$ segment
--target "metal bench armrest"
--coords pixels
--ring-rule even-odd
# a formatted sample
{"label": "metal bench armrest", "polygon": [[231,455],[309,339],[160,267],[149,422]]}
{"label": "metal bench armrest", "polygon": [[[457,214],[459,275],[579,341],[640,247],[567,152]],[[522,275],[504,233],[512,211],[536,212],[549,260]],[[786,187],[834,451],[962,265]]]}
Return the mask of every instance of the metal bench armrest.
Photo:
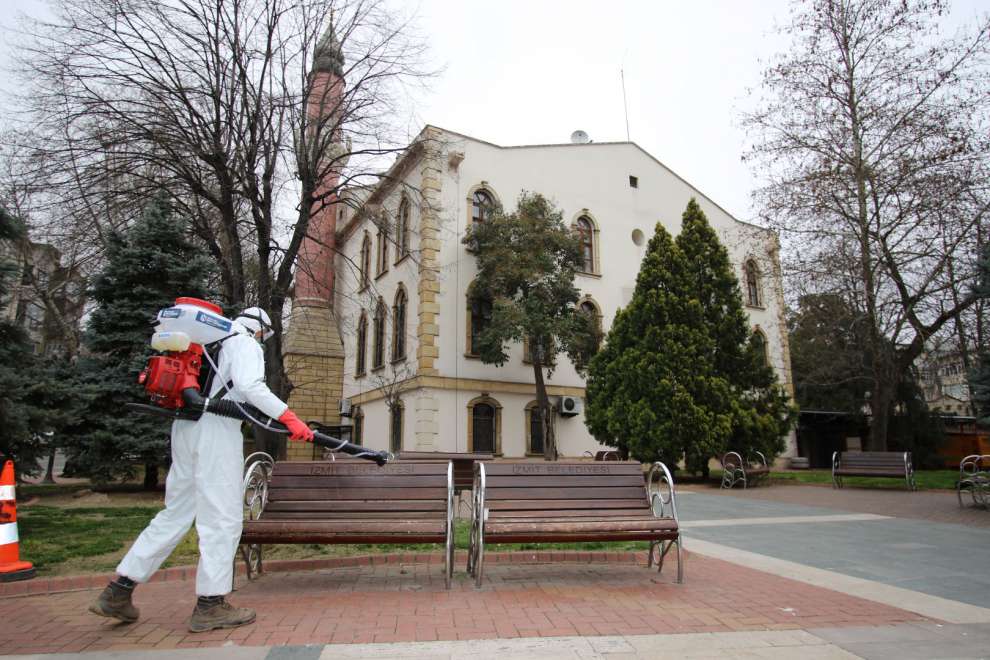
{"label": "metal bench armrest", "polygon": [[256,520],[260,518],[268,502],[269,486],[275,463],[274,459],[268,454],[264,452],[256,452],[246,457],[244,465],[244,475],[242,485],[242,499],[245,510],[245,516],[247,520]]}
{"label": "metal bench armrest", "polygon": [[[679,526],[676,504],[676,493],[673,479],[669,470],[664,463],[658,461],[652,465],[647,478],[647,496],[654,516],[658,518],[672,518]],[[666,515],[668,507],[671,515]]]}

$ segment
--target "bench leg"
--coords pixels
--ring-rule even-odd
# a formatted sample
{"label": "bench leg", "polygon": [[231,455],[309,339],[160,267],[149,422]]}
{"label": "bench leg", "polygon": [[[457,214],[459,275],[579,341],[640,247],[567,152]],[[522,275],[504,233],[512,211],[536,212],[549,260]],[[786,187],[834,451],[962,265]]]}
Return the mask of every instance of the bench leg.
{"label": "bench leg", "polygon": [[682,585],[683,581],[683,572],[682,542],[682,538],[679,533],[676,543],[677,545],[677,551],[678,573],[677,582]]}

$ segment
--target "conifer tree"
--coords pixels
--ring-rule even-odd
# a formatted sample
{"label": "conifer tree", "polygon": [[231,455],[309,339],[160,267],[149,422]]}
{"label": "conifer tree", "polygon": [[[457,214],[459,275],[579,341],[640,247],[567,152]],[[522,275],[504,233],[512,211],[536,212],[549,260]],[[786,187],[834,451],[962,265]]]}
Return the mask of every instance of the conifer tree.
{"label": "conifer tree", "polygon": [[[4,319],[0,319],[0,461],[13,460],[16,464],[17,474],[35,474],[38,470],[38,461],[44,453],[44,448],[34,437],[31,426],[31,420],[35,413],[27,396],[27,389],[35,361],[30,341],[24,329],[15,323]],[[13,243],[24,238],[24,227],[17,219],[0,206],[0,240]],[[18,270],[18,263],[4,260],[0,265],[0,299],[6,299]]]}
{"label": "conifer tree", "polygon": [[[969,375],[970,389],[979,424],[983,426],[990,426],[990,351],[982,347],[978,365]],[[977,298],[990,299],[990,245],[986,245],[978,261],[979,279],[973,291]]]}
{"label": "conifer tree", "polygon": [[[778,385],[775,373],[769,365],[763,344],[751,329],[744,309],[741,291],[727,252],[695,199],[691,199],[682,217],[682,229],[675,242],[684,255],[687,270],[686,282],[690,288],[684,294],[697,298],[701,303],[705,325],[715,344],[713,363],[715,373],[731,385],[733,393],[733,427],[727,448],[739,452],[745,460],[755,450],[771,458],[784,450],[783,437],[793,425],[795,413],[786,392]],[[688,451],[688,467],[704,471],[710,455],[695,455]]]}
{"label": "conifer tree", "polygon": [[96,304],[84,336],[84,345],[92,355],[80,359],[79,366],[90,401],[85,413],[90,430],[75,446],[77,465],[96,481],[132,476],[138,464],[145,466],[145,487],[155,487],[158,479],[158,468],[168,462],[169,425],[156,418],[124,413],[122,405],[127,402],[145,402],[143,392],[136,379],[151,352],[149,341],[152,328],[151,322],[158,310],[171,305],[178,296],[207,297],[204,287],[211,263],[201,250],[187,238],[185,221],[172,213],[164,194],[153,198],[140,219],[123,235],[114,236],[109,247],[106,267],[94,280],[90,294]]}
{"label": "conifer tree", "polygon": [[591,432],[605,443],[617,447],[643,461],[661,460],[674,466],[684,457],[690,469],[703,469],[709,459],[730,447],[746,452],[757,448],[772,456],[782,449],[781,437],[793,422],[793,412],[750,333],[738,285],[726,252],[694,199],[683,214],[683,229],[676,242],[659,223],[644,257],[631,303],[617,314],[601,351],[591,360],[587,385],[586,421]]}
{"label": "conifer tree", "polygon": [[594,436],[641,461],[662,461],[673,467],[686,453],[714,455],[726,442],[732,428],[731,388],[726,380],[716,375],[713,362],[715,343],[705,327],[704,312],[699,300],[685,296],[687,270],[682,252],[659,222],[642,263],[630,305],[618,312],[602,349],[591,361],[587,383],[586,423]]}

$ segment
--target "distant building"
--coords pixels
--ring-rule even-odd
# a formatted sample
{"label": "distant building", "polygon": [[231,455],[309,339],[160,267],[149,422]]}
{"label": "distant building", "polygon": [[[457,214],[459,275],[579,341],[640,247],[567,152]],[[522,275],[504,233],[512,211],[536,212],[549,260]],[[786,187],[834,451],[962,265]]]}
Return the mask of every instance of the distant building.
{"label": "distant building", "polygon": [[974,416],[976,412],[971,400],[966,371],[961,353],[957,350],[941,349],[928,350],[921,358],[920,373],[925,400],[931,410],[953,415]]}
{"label": "distant building", "polygon": [[51,245],[27,241],[19,242],[6,241],[0,244],[0,260],[15,267],[15,275],[9,283],[7,296],[0,301],[0,316],[25,328],[37,355],[59,354],[77,348],[66,337],[70,335],[77,335],[85,304],[85,283],[77,269],[63,266],[60,252]]}

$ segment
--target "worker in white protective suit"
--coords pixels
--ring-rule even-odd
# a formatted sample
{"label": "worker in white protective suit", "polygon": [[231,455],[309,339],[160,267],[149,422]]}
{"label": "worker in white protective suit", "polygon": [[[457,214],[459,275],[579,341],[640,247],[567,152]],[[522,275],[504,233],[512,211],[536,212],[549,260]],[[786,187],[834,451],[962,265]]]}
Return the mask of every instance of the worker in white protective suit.
{"label": "worker in white protective suit", "polygon": [[[130,599],[136,584],[146,582],[170,554],[195,522],[199,540],[200,557],[196,578],[197,603],[190,620],[189,631],[196,632],[240,626],[254,621],[256,613],[252,609],[232,607],[224,598],[232,589],[234,557],[242,530],[242,446],[241,421],[206,413],[198,421],[178,420],[173,422],[171,437],[172,463],[166,481],[165,507],[139,536],[116,569],[117,574],[89,610],[94,613],[128,622],[138,620],[139,612]],[[265,385],[263,349],[260,343],[272,335],[270,319],[262,309],[255,307],[244,310],[234,321],[232,335],[222,341],[210,396],[249,403],[287,426],[292,440],[311,441],[314,433]]]}

